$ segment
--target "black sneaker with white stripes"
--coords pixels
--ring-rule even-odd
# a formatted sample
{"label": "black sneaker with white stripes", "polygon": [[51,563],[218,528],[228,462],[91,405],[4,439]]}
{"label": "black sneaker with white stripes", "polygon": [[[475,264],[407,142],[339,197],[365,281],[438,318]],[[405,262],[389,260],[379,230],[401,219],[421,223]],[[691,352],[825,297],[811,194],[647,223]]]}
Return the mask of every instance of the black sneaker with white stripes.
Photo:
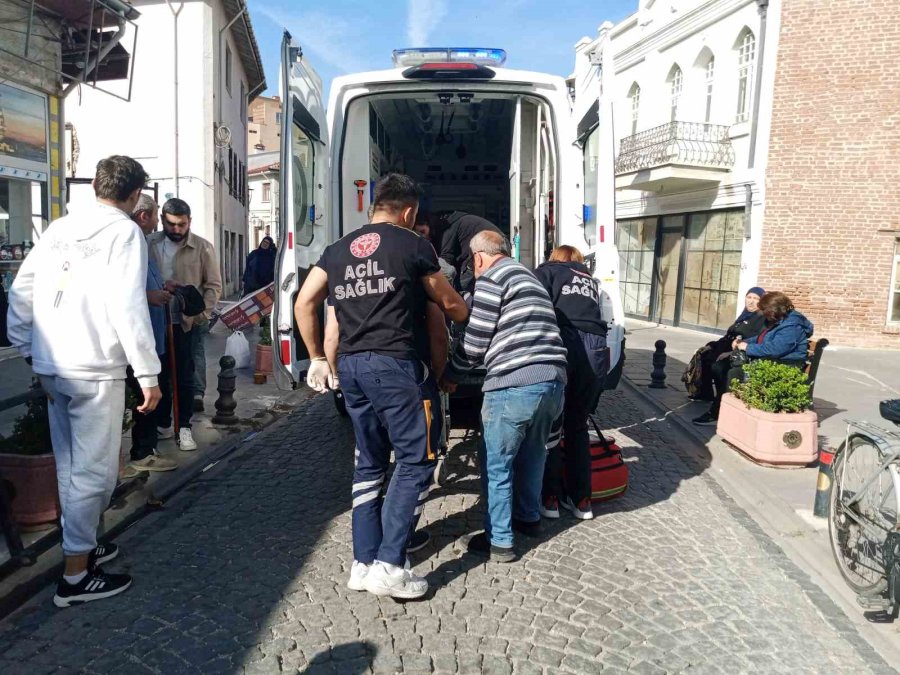
{"label": "black sneaker with white stripes", "polygon": [[118,556],[119,548],[114,544],[100,544],[89,554],[88,565],[88,569],[92,570],[96,567],[112,560]]}
{"label": "black sneaker with white stripes", "polygon": [[123,574],[108,574],[98,569],[89,572],[78,584],[70,584],[64,579],[60,579],[53,601],[55,606],[62,608],[68,607],[74,604],[79,604],[111,597],[120,594],[129,588],[132,582],[131,576]]}

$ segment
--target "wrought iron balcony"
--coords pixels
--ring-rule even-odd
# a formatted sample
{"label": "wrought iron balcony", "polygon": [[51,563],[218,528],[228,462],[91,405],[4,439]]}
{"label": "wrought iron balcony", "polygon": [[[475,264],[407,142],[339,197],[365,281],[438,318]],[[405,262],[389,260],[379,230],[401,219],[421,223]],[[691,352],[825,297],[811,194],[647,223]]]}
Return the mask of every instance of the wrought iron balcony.
{"label": "wrought iron balcony", "polygon": [[[682,167],[689,170],[696,180],[717,180],[704,172],[697,173],[695,169],[711,169],[717,174],[731,169],[735,161],[735,153],[730,140],[728,126],[675,121],[653,128],[622,139],[615,167],[616,176],[650,171],[664,167]],[[643,188],[646,182],[659,182],[664,176],[646,176],[642,180],[629,180],[627,185],[617,181],[617,187]],[[669,172],[668,179],[691,180],[688,175],[677,176]]]}

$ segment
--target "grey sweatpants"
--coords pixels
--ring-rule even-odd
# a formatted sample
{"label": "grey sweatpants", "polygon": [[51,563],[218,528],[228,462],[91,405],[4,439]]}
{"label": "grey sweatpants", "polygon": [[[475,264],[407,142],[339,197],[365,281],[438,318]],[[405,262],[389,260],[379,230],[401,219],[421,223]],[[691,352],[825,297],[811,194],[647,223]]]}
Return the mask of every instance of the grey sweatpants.
{"label": "grey sweatpants", "polygon": [[96,535],[101,515],[107,507],[117,482],[125,398],[125,380],[90,381],[47,376],[41,376],[41,383],[47,394],[51,437],[56,464],[60,504],[62,513],[63,551],[65,555],[80,555],[92,551],[97,545]]}

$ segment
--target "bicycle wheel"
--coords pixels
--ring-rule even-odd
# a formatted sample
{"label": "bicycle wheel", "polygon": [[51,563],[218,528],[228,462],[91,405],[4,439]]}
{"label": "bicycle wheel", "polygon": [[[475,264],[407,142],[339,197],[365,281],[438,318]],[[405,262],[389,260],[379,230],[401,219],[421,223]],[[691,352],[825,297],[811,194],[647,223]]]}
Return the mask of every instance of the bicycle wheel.
{"label": "bicycle wheel", "polygon": [[[829,502],[829,530],[832,550],[840,572],[849,586],[859,594],[872,595],[882,592],[887,586],[884,561],[884,543],[887,533],[895,529],[898,522],[897,468],[892,465],[880,470],[885,454],[868,436],[858,434],[849,437],[849,446],[842,445],[836,454],[833,465],[834,482]],[[877,474],[876,478],[855,503],[849,504],[861,491],[866,482]]]}

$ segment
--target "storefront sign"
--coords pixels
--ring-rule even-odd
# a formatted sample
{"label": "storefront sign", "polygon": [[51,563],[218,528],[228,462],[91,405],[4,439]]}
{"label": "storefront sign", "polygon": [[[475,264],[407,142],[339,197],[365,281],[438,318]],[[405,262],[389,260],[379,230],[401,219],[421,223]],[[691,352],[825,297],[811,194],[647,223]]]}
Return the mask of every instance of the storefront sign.
{"label": "storefront sign", "polygon": [[46,98],[0,82],[0,156],[10,157],[28,161],[43,163],[47,163],[47,109]]}

